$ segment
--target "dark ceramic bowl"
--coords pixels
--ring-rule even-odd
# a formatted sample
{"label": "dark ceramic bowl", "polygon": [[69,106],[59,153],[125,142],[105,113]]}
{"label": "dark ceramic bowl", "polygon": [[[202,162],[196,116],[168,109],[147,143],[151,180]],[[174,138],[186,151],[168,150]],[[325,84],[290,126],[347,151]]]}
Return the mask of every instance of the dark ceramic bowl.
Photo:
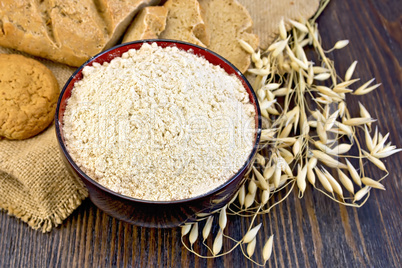
{"label": "dark ceramic bowl", "polygon": [[[55,118],[56,132],[63,158],[72,175],[82,180],[88,189],[91,201],[99,208],[108,214],[121,220],[137,225],[148,227],[157,227],[162,228],[178,226],[185,222],[194,221],[197,213],[206,213],[211,212],[224,206],[234,195],[244,181],[244,176],[248,169],[256,153],[259,142],[261,129],[261,122],[260,111],[255,93],[245,77],[233,65],[223,58],[210,50],[187,43],[183,42],[168,40],[143,40],[117,46],[101,53],[92,58],[82,65],[70,78],[65,85],[58,100]],[[170,201],[152,201],[137,199],[119,194],[101,185],[84,173],[77,165],[71,157],[68,152],[65,145],[63,129],[63,117],[67,102],[73,89],[75,83],[83,78],[82,71],[85,66],[90,66],[94,63],[99,63],[110,62],[113,58],[121,56],[125,52],[131,49],[138,49],[145,43],[151,43],[155,41],[159,47],[169,47],[174,46],[186,51],[190,50],[195,54],[203,57],[211,63],[220,66],[229,74],[233,74],[239,78],[249,94],[250,100],[254,105],[256,113],[255,119],[256,131],[254,143],[254,147],[247,160],[237,173],[225,183],[211,191],[202,195],[186,199]]]}

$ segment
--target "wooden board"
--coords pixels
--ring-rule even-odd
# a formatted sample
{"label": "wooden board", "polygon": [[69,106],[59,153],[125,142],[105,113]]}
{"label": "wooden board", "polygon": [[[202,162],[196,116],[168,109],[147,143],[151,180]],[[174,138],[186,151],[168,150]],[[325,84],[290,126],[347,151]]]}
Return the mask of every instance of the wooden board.
{"label": "wooden board", "polygon": [[[359,209],[354,209],[338,205],[321,194],[308,188],[303,199],[299,200],[294,192],[286,201],[274,209],[271,214],[257,220],[262,221],[264,226],[258,237],[259,241],[274,232],[275,248],[268,267],[399,267],[402,260],[402,233],[400,228],[402,196],[401,186],[402,163],[400,154],[384,160],[391,173],[384,183],[387,191],[373,191],[370,199],[365,206]],[[224,267],[255,267],[241,255],[240,250],[236,250],[231,254],[215,260],[201,259],[188,252],[180,244],[180,229],[159,230],[136,227],[111,218],[98,209],[88,200],[59,227],[46,235],[30,229],[27,225],[9,216],[5,212],[0,212],[0,267]],[[357,1],[332,1],[318,21],[322,36],[324,46],[328,48],[340,39],[350,39],[351,44],[343,50],[331,53],[331,57],[336,59],[336,68],[343,74],[354,59],[359,61],[355,74],[365,81],[374,77],[383,84],[377,91],[361,98],[347,99],[354,113],[358,112],[358,99],[369,109],[373,116],[381,119],[378,124],[382,133],[389,131],[391,139],[395,145],[402,148],[402,113],[401,72],[402,53],[401,14],[400,1],[355,0]],[[230,235],[237,237],[246,230],[249,219],[231,218],[227,230]],[[374,177],[380,177],[379,171],[369,169],[368,172]],[[280,193],[276,198],[280,198],[284,194]]]}

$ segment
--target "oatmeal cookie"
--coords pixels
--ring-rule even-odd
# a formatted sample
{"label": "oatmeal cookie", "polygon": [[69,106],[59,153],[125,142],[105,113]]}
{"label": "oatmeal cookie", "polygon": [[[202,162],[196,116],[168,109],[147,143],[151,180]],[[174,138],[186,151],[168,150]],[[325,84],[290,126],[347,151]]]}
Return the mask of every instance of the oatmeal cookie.
{"label": "oatmeal cookie", "polygon": [[47,127],[53,120],[55,112],[59,91],[58,83],[52,72],[45,66],[36,60],[19,55],[11,54],[0,54],[0,136],[9,139],[24,139],[29,138],[39,133]]}

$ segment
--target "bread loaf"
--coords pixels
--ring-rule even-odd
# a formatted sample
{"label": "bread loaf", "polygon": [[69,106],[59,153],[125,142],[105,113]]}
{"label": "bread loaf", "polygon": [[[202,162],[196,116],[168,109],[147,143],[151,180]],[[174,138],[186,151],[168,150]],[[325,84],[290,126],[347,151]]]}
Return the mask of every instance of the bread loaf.
{"label": "bread loaf", "polygon": [[205,47],[209,45],[209,31],[206,26],[198,0],[168,0],[164,5],[168,12],[165,30],[161,33],[159,37],[165,39],[174,39],[188,42]]}
{"label": "bread loaf", "polygon": [[205,18],[210,31],[210,43],[208,48],[226,58],[242,72],[246,71],[250,64],[250,56],[239,44],[238,40],[241,39],[247,42],[255,49],[258,47],[258,36],[252,33],[253,22],[247,10],[239,3],[235,0],[198,0],[205,13]]}
{"label": "bread loaf", "polygon": [[30,54],[46,58],[73,66],[79,66],[91,57],[116,43],[122,35],[138,10],[148,5],[157,4],[160,0],[83,0],[79,1],[71,0],[47,0],[43,1],[25,0],[3,0],[0,4],[0,45],[26,52]]}
{"label": "bread loaf", "polygon": [[167,9],[162,6],[149,6],[151,7],[146,7],[139,12],[125,34],[122,43],[138,40],[145,39],[154,39],[158,38],[159,34],[164,30],[166,25]]}

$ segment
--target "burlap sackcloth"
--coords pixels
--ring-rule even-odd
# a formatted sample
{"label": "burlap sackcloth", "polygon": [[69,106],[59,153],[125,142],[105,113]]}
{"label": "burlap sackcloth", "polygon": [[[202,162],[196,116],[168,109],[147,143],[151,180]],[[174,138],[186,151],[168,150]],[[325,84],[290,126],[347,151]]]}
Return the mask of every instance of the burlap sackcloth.
{"label": "burlap sackcloth", "polygon": [[312,17],[316,12],[320,4],[320,0],[236,0],[240,3],[248,10],[253,21],[253,30],[259,37],[261,49],[266,49],[274,40],[277,36],[278,32],[278,26],[281,19],[284,19],[286,27],[289,31],[291,25],[287,23],[288,19],[297,20],[304,19],[306,20]]}
{"label": "burlap sackcloth", "polygon": [[[70,176],[64,164],[60,154],[56,137],[54,123],[52,123],[47,129],[38,135],[29,139],[18,141],[12,141],[4,139],[0,140],[0,208],[15,216],[25,222],[34,229],[40,229],[44,232],[50,231],[53,227],[58,225],[74,211],[88,195],[86,188],[81,181],[77,181],[74,177]],[[46,60],[35,58],[47,66],[54,74],[58,81],[61,90],[65,83],[76,69],[71,67]],[[0,53],[20,53],[13,50],[7,49],[0,47]]]}
{"label": "burlap sackcloth", "polygon": [[[44,132],[30,139],[19,141],[0,140],[0,208],[19,218],[33,228],[47,232],[67,218],[81,203],[89,195],[83,183],[70,176],[62,160],[57,143],[54,124],[51,124]],[[273,40],[277,34],[277,26],[282,18],[297,20],[301,18],[308,19],[315,13],[319,5],[319,0],[237,0],[247,8],[254,22],[254,31],[260,38],[260,46],[265,49]],[[76,68],[33,57],[47,66],[55,75],[61,89]],[[16,51],[0,47],[0,53],[20,53]]]}

